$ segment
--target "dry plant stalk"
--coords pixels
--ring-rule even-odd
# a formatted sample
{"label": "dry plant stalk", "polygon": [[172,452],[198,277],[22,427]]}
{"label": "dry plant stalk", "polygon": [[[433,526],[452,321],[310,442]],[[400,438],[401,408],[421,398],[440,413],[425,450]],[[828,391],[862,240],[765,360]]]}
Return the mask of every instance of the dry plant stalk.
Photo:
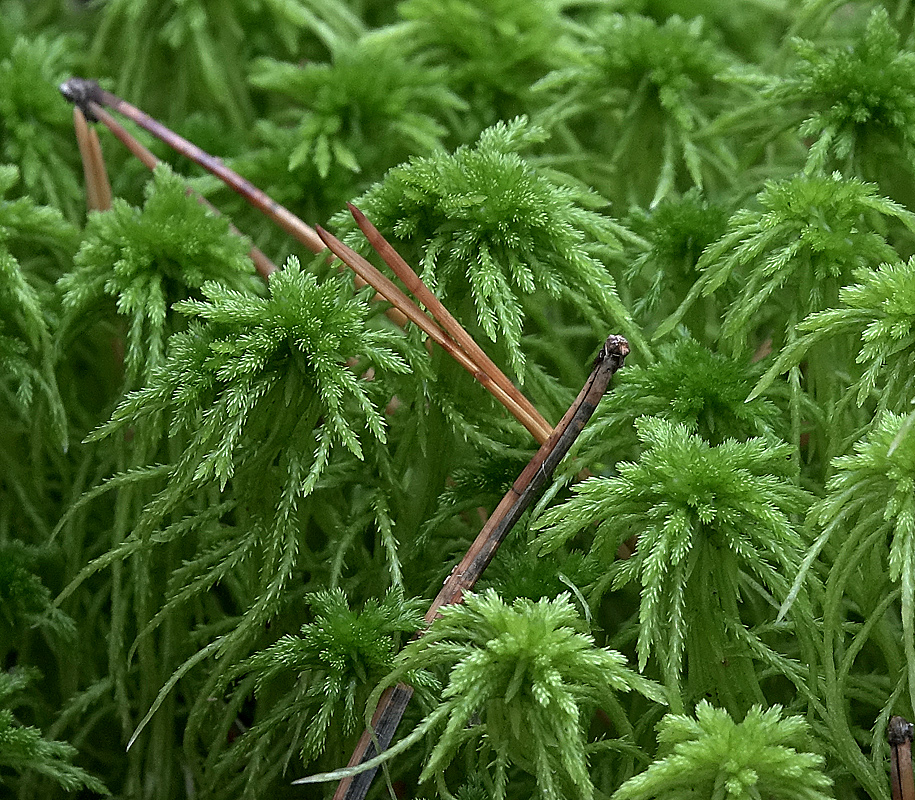
{"label": "dry plant stalk", "polygon": [[[322,230],[314,230],[295,215],[214,157],[122,99],[102,89],[96,82],[73,77],[59,87],[65,98],[78,106],[89,119],[102,121],[106,125],[112,120],[103,108],[111,108],[134,122],[217,177],[313,252],[322,253],[331,239],[337,249],[332,251],[383,297],[443,347],[511,413],[542,444],[549,437],[552,427],[483,352],[450,314],[440,319],[435,316],[444,309],[436,299],[437,307],[428,307],[431,317],[426,314],[386,277],[366,260]],[[393,248],[371,227],[377,236],[376,241],[399,270],[402,264],[408,271],[398,275],[407,285],[422,286],[428,297],[434,297],[400,256],[392,257]],[[351,208],[358,222],[366,219]],[[457,339],[449,332],[449,328],[456,331]]]}
{"label": "dry plant stalk", "polygon": [[[567,453],[598,405],[616,371],[621,368],[630,348],[624,337],[611,335],[602,347],[589,377],[579,394],[550,436],[521,473],[493,512],[459,564],[454,568],[425,615],[425,622],[429,624],[438,616],[443,606],[462,602],[464,593],[471,590],[495,555],[502,542],[549,479],[558,464]],[[406,683],[399,683],[383,693],[375,710],[370,725],[363,733],[345,769],[310,777],[296,782],[301,783],[341,779],[333,798],[337,800],[363,800],[378,768],[364,766],[389,746],[413,693],[413,688]],[[363,771],[352,771],[361,766]]]}
{"label": "dry plant stalk", "polygon": [[887,736],[891,752],[890,778],[892,800],[915,800],[915,778],[913,774],[912,752],[913,732],[915,726],[900,716],[893,716],[890,720],[887,731]]}

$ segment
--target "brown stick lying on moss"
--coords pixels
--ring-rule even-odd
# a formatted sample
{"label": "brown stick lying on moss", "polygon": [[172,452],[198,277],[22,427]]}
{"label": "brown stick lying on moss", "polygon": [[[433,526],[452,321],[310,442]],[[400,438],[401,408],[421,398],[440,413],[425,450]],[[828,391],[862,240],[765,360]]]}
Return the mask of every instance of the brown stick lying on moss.
{"label": "brown stick lying on moss", "polygon": [[[553,432],[524,469],[491,515],[460,563],[453,569],[425,616],[426,623],[430,623],[438,616],[442,606],[462,602],[463,593],[472,588],[492,559],[503,540],[545,485],[557,465],[567,453],[598,405],[616,371],[621,368],[629,350],[628,342],[622,336],[610,335],[597,356],[592,372],[579,394]],[[400,683],[384,692],[374,713],[370,727],[363,733],[346,769],[309,777],[296,782],[301,783],[341,779],[333,800],[363,800],[379,766],[365,767],[370,760],[389,746],[414,689],[406,684]]]}

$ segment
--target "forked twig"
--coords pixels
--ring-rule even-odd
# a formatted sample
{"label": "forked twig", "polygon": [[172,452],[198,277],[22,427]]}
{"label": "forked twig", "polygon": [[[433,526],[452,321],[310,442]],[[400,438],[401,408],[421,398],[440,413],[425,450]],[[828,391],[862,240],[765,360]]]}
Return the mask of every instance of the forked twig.
{"label": "forked twig", "polygon": [[[91,110],[94,118],[103,123],[118,140],[148,169],[153,170],[161,161],[102,108],[96,104]],[[266,279],[279,268],[255,245],[249,245],[249,255],[259,274]],[[76,123],[78,140],[86,174],[87,188],[90,209],[103,210],[111,206],[110,187],[108,187],[108,206],[95,206],[91,200],[90,179],[89,168],[95,165],[95,160],[89,161],[83,149],[79,123]],[[221,216],[220,211],[196,191],[188,187],[185,191],[215,214]],[[87,128],[85,116],[78,105],[73,111],[82,119],[82,126],[87,129],[97,145],[98,140],[94,130]],[[230,228],[236,235],[246,238],[231,222]],[[97,150],[97,160],[102,161],[100,146]],[[104,163],[101,161],[101,170],[104,172]],[[91,159],[94,153],[88,155]]]}
{"label": "forked twig", "polygon": [[[527,465],[492,514],[461,561],[452,571],[425,616],[426,624],[431,623],[439,614],[442,606],[462,602],[464,593],[472,588],[492,559],[503,540],[549,479],[554,469],[566,454],[590,418],[607,388],[614,373],[622,366],[629,349],[628,341],[620,336],[610,336],[599,353],[590,376],[578,396],[550,436]],[[379,767],[364,767],[366,763],[388,747],[414,690],[404,682],[384,691],[373,715],[370,727],[364,732],[345,769],[301,779],[296,784],[341,779],[333,800],[363,800]]]}
{"label": "forked twig", "polygon": [[[135,107],[113,94],[102,89],[96,82],[73,77],[59,87],[65,98],[79,106],[88,118],[108,123],[111,119],[103,107],[112,108],[219,178],[252,205],[260,210],[314,253],[321,253],[331,238],[325,231],[317,232],[287,209],[212,156]],[[367,261],[350,249],[339,243],[339,252],[348,252],[345,259],[332,247],[330,248],[363,279],[443,347],[488,390],[542,443],[550,435],[551,427],[529,402],[487,357],[484,364],[478,361],[480,350],[467,349],[472,338],[461,328],[462,336],[457,340],[444,332],[452,322],[457,325],[449,313],[450,322],[435,321],[424,313],[400,290]],[[454,343],[453,347],[442,343],[446,339]],[[433,315],[439,311],[426,306]],[[419,278],[408,268],[417,282]]]}

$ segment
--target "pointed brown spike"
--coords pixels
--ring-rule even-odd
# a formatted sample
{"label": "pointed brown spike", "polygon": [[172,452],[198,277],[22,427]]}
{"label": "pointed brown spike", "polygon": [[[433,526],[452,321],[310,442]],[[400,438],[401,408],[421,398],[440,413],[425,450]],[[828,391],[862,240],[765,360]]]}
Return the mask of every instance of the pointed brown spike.
{"label": "pointed brown spike", "polygon": [[405,314],[407,318],[426,333],[450,355],[502,404],[517,420],[535,436],[539,433],[539,423],[492,378],[488,372],[475,361],[455,342],[398,287],[369,262],[318,224],[316,233],[320,240],[338,257],[388,301]]}

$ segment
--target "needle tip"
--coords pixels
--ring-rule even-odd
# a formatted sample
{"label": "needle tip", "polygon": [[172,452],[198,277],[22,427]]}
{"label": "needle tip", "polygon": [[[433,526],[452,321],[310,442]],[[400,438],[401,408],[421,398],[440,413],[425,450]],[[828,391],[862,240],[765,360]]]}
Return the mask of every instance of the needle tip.
{"label": "needle tip", "polygon": [[315,232],[327,248],[331,250],[334,254],[340,257],[340,250],[345,248],[345,247],[340,240],[320,225],[315,225]]}
{"label": "needle tip", "polygon": [[361,210],[353,204],[348,202],[347,207],[351,214],[354,218],[358,225],[362,228],[364,223],[367,219]]}

